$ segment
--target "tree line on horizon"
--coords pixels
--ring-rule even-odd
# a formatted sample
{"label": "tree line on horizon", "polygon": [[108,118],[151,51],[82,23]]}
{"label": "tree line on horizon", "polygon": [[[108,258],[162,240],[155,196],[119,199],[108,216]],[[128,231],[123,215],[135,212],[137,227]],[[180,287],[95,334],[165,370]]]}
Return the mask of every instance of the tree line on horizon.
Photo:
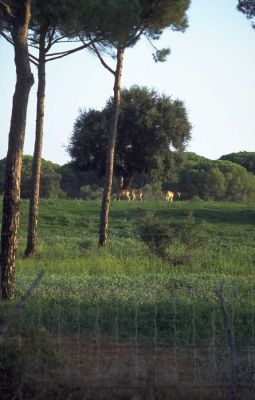
{"label": "tree line on horizon", "polygon": [[[182,159],[181,163],[172,175],[170,181],[153,181],[147,176],[143,175],[137,176],[134,182],[133,188],[143,190],[145,200],[164,200],[164,191],[171,189],[182,193],[182,200],[196,199],[207,200],[230,201],[244,201],[253,202],[255,199],[255,152],[248,152],[242,151],[221,156],[218,160],[211,160],[192,152],[184,152],[178,154],[179,159]],[[100,200],[102,195],[103,187],[103,177],[98,175],[97,171],[93,170],[82,170],[77,168],[73,162],[61,165],[42,159],[42,167],[40,191],[40,197],[47,199],[69,199]],[[32,156],[25,155],[23,158],[23,165],[21,181],[21,198],[29,199],[31,191]],[[4,174],[5,162],[5,158],[0,161],[0,195],[3,195]],[[117,189],[118,182],[115,175],[114,184]]]}
{"label": "tree line on horizon", "polygon": [[[14,91],[7,155],[5,163],[0,258],[1,280],[1,299],[12,299],[14,292],[13,287],[19,225],[21,179],[27,111],[30,91],[34,83],[34,77],[31,71],[31,63],[37,67],[37,102],[35,136],[34,153],[32,163],[31,188],[29,207],[26,256],[34,254],[36,246],[41,170],[45,107],[46,63],[69,55],[84,49],[90,50],[113,77],[114,85],[110,118],[107,134],[104,189],[102,196],[102,200],[99,235],[99,245],[104,247],[108,238],[110,200],[116,159],[115,154],[118,121],[120,116],[122,68],[126,49],[134,47],[141,37],[145,37],[152,48],[155,62],[163,62],[171,51],[167,48],[159,49],[153,42],[159,40],[165,28],[184,32],[188,25],[187,12],[190,0],[111,0],[107,1],[79,0],[72,2],[53,0],[41,2],[37,0],[0,0],[0,35],[14,47],[16,74],[16,83]],[[189,130],[182,136],[182,126],[177,123],[177,127],[173,126],[172,133],[179,130],[180,140],[173,140],[174,134],[168,143],[176,150],[182,150],[189,138]],[[250,19],[253,11],[249,6],[249,1],[239,1],[239,9]],[[60,45],[67,42],[74,46],[70,49],[52,50],[53,45]],[[107,56],[116,61],[114,66],[107,62]],[[128,176],[127,165],[122,166],[122,172]],[[170,160],[166,156],[163,163],[169,164]],[[159,157],[155,162],[159,165],[163,158]]]}

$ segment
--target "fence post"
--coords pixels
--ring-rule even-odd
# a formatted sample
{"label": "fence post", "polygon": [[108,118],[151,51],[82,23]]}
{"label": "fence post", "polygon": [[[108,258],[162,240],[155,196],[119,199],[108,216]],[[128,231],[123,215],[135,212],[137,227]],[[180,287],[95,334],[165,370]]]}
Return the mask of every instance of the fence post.
{"label": "fence post", "polygon": [[219,299],[221,308],[224,318],[225,325],[227,330],[227,334],[228,344],[230,349],[231,363],[231,371],[229,392],[229,400],[237,400],[237,393],[236,389],[237,383],[237,374],[238,370],[237,355],[235,342],[233,322],[229,314],[226,304],[224,293],[224,287],[223,282],[221,282],[219,290],[216,290],[216,294]]}
{"label": "fence post", "polygon": [[45,273],[44,271],[41,271],[36,278],[29,288],[28,288],[26,292],[22,297],[19,302],[15,305],[7,318],[6,322],[4,322],[0,328],[0,343],[2,343],[6,335],[11,324],[17,317],[22,311],[30,298],[31,297],[34,290],[38,284],[39,284]]}

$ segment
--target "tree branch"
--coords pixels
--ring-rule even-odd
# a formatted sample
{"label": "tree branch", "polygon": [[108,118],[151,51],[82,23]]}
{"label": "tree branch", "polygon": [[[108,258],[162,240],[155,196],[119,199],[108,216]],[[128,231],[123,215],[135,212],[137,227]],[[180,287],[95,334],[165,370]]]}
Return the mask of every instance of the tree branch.
{"label": "tree branch", "polygon": [[59,43],[76,43],[80,41],[80,40],[75,39],[73,40],[68,39],[66,40],[62,40],[67,37],[66,36],[63,36],[59,37],[52,42],[52,44]]}
{"label": "tree branch", "polygon": [[[49,41],[50,47],[48,48],[51,48],[55,43],[59,43],[63,40],[62,39],[66,38],[66,36],[60,36],[53,40],[53,39],[55,32],[54,30],[54,34],[53,32],[52,37]],[[69,42],[67,41],[69,40],[65,41],[65,42]]]}
{"label": "tree branch", "polygon": [[29,52],[29,57],[31,57],[34,61],[39,62],[39,59],[35,56],[30,53]]}
{"label": "tree branch", "polygon": [[133,38],[136,38],[136,42],[144,32],[145,28],[146,27],[142,27],[142,28],[139,29],[139,28],[136,29],[131,36],[131,38],[128,42],[127,40],[126,47],[129,47],[131,44],[133,40]]}
{"label": "tree branch", "polygon": [[[89,47],[97,56],[99,59],[102,65],[111,73],[115,76],[115,74],[116,72],[110,67],[108,65],[104,60],[100,53],[96,47],[94,42],[92,40],[92,42]],[[82,40],[84,39],[80,38],[82,42],[84,41]]]}
{"label": "tree branch", "polygon": [[6,41],[13,45],[13,40],[7,35],[3,32],[1,30],[0,34]]}
{"label": "tree branch", "polygon": [[37,50],[39,50],[39,49],[38,45],[29,44],[29,47],[33,48]]}
{"label": "tree branch", "polygon": [[37,67],[39,66],[39,63],[37,61],[33,60],[32,56],[29,54],[29,59],[31,63]]}
{"label": "tree branch", "polygon": [[74,49],[73,49],[67,51],[56,53],[46,54],[46,58],[48,57],[48,59],[46,59],[46,62],[47,62],[62,58],[68,55],[72,54],[81,50],[87,47],[89,47],[89,44],[85,44],[85,45],[80,46]]}
{"label": "tree branch", "polygon": [[56,30],[55,26],[50,30],[48,30],[47,34],[48,40],[47,38],[48,42],[48,43],[46,47],[45,48],[45,53],[47,53],[50,49],[54,43],[53,44],[53,40]]}
{"label": "tree branch", "polygon": [[64,54],[70,54],[83,49],[89,46],[91,44],[86,44],[88,45],[83,45],[78,47],[74,49],[67,50],[62,52],[51,53],[46,55],[46,57],[56,56]]}
{"label": "tree branch", "polygon": [[15,17],[12,12],[11,9],[4,1],[0,0],[0,10],[1,10],[4,17],[10,19],[12,22],[15,18]]}
{"label": "tree branch", "polygon": [[145,36],[145,37],[148,41],[150,45],[151,45],[154,50],[158,51],[158,49],[154,44],[150,38],[146,35]]}
{"label": "tree branch", "polygon": [[41,271],[38,275],[34,281],[20,300],[14,307],[10,313],[7,320],[0,328],[0,343],[2,343],[13,321],[15,321],[17,317],[22,311],[26,305],[32,294],[37,285],[38,285],[45,274],[45,272]]}

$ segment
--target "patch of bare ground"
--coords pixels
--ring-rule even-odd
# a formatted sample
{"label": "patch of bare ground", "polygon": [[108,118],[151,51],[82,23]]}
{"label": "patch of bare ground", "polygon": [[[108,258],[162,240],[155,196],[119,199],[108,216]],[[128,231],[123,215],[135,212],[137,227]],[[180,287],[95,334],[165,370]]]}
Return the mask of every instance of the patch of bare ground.
{"label": "patch of bare ground", "polygon": [[[60,336],[52,338],[54,345],[61,354],[61,368],[51,381],[50,376],[44,380],[34,378],[41,389],[36,396],[36,400],[42,400],[47,398],[57,400],[106,400],[110,399],[137,400],[177,400],[181,399],[198,400],[220,400],[229,398],[228,387],[228,356],[227,349],[216,349],[219,355],[215,355],[215,348],[160,348],[129,340],[117,342],[111,338],[105,338],[67,337]],[[244,385],[238,387],[238,399],[247,400],[253,399],[254,394],[251,387]],[[47,390],[44,388],[47,383]]]}
{"label": "patch of bare ground", "polygon": [[[40,331],[36,341],[32,334],[24,337],[19,335],[12,336],[9,347],[3,348],[7,355],[4,368],[0,361],[0,400],[96,400],[171,400],[188,399],[204,400],[229,399],[228,381],[229,377],[229,350],[225,347],[159,347],[155,340],[154,345],[150,345],[134,340],[124,340],[120,341],[98,335],[93,338],[85,337],[70,337],[59,335],[44,337],[44,333],[40,337]],[[241,384],[238,388],[238,399],[246,400],[255,398],[252,385],[254,381],[254,349],[250,351],[238,352],[238,358],[240,367],[239,376]],[[23,356],[16,358],[21,350]]]}

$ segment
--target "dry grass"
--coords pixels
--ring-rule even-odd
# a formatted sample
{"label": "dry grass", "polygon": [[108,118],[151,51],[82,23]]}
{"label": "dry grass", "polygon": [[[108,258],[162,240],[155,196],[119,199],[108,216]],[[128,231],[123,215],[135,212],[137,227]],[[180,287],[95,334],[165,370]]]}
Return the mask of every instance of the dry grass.
{"label": "dry grass", "polygon": [[[97,339],[64,337],[53,337],[54,344],[62,355],[62,366],[58,379],[54,381],[58,397],[51,398],[75,400],[101,399],[154,400],[180,399],[201,400],[207,399],[213,400],[228,399],[228,394],[228,360],[227,349],[222,349],[221,365],[216,359],[212,348],[179,349],[165,348],[158,349],[154,347],[133,341],[117,342],[109,338],[103,338]],[[238,391],[239,399],[253,399],[252,387],[239,386]]]}

